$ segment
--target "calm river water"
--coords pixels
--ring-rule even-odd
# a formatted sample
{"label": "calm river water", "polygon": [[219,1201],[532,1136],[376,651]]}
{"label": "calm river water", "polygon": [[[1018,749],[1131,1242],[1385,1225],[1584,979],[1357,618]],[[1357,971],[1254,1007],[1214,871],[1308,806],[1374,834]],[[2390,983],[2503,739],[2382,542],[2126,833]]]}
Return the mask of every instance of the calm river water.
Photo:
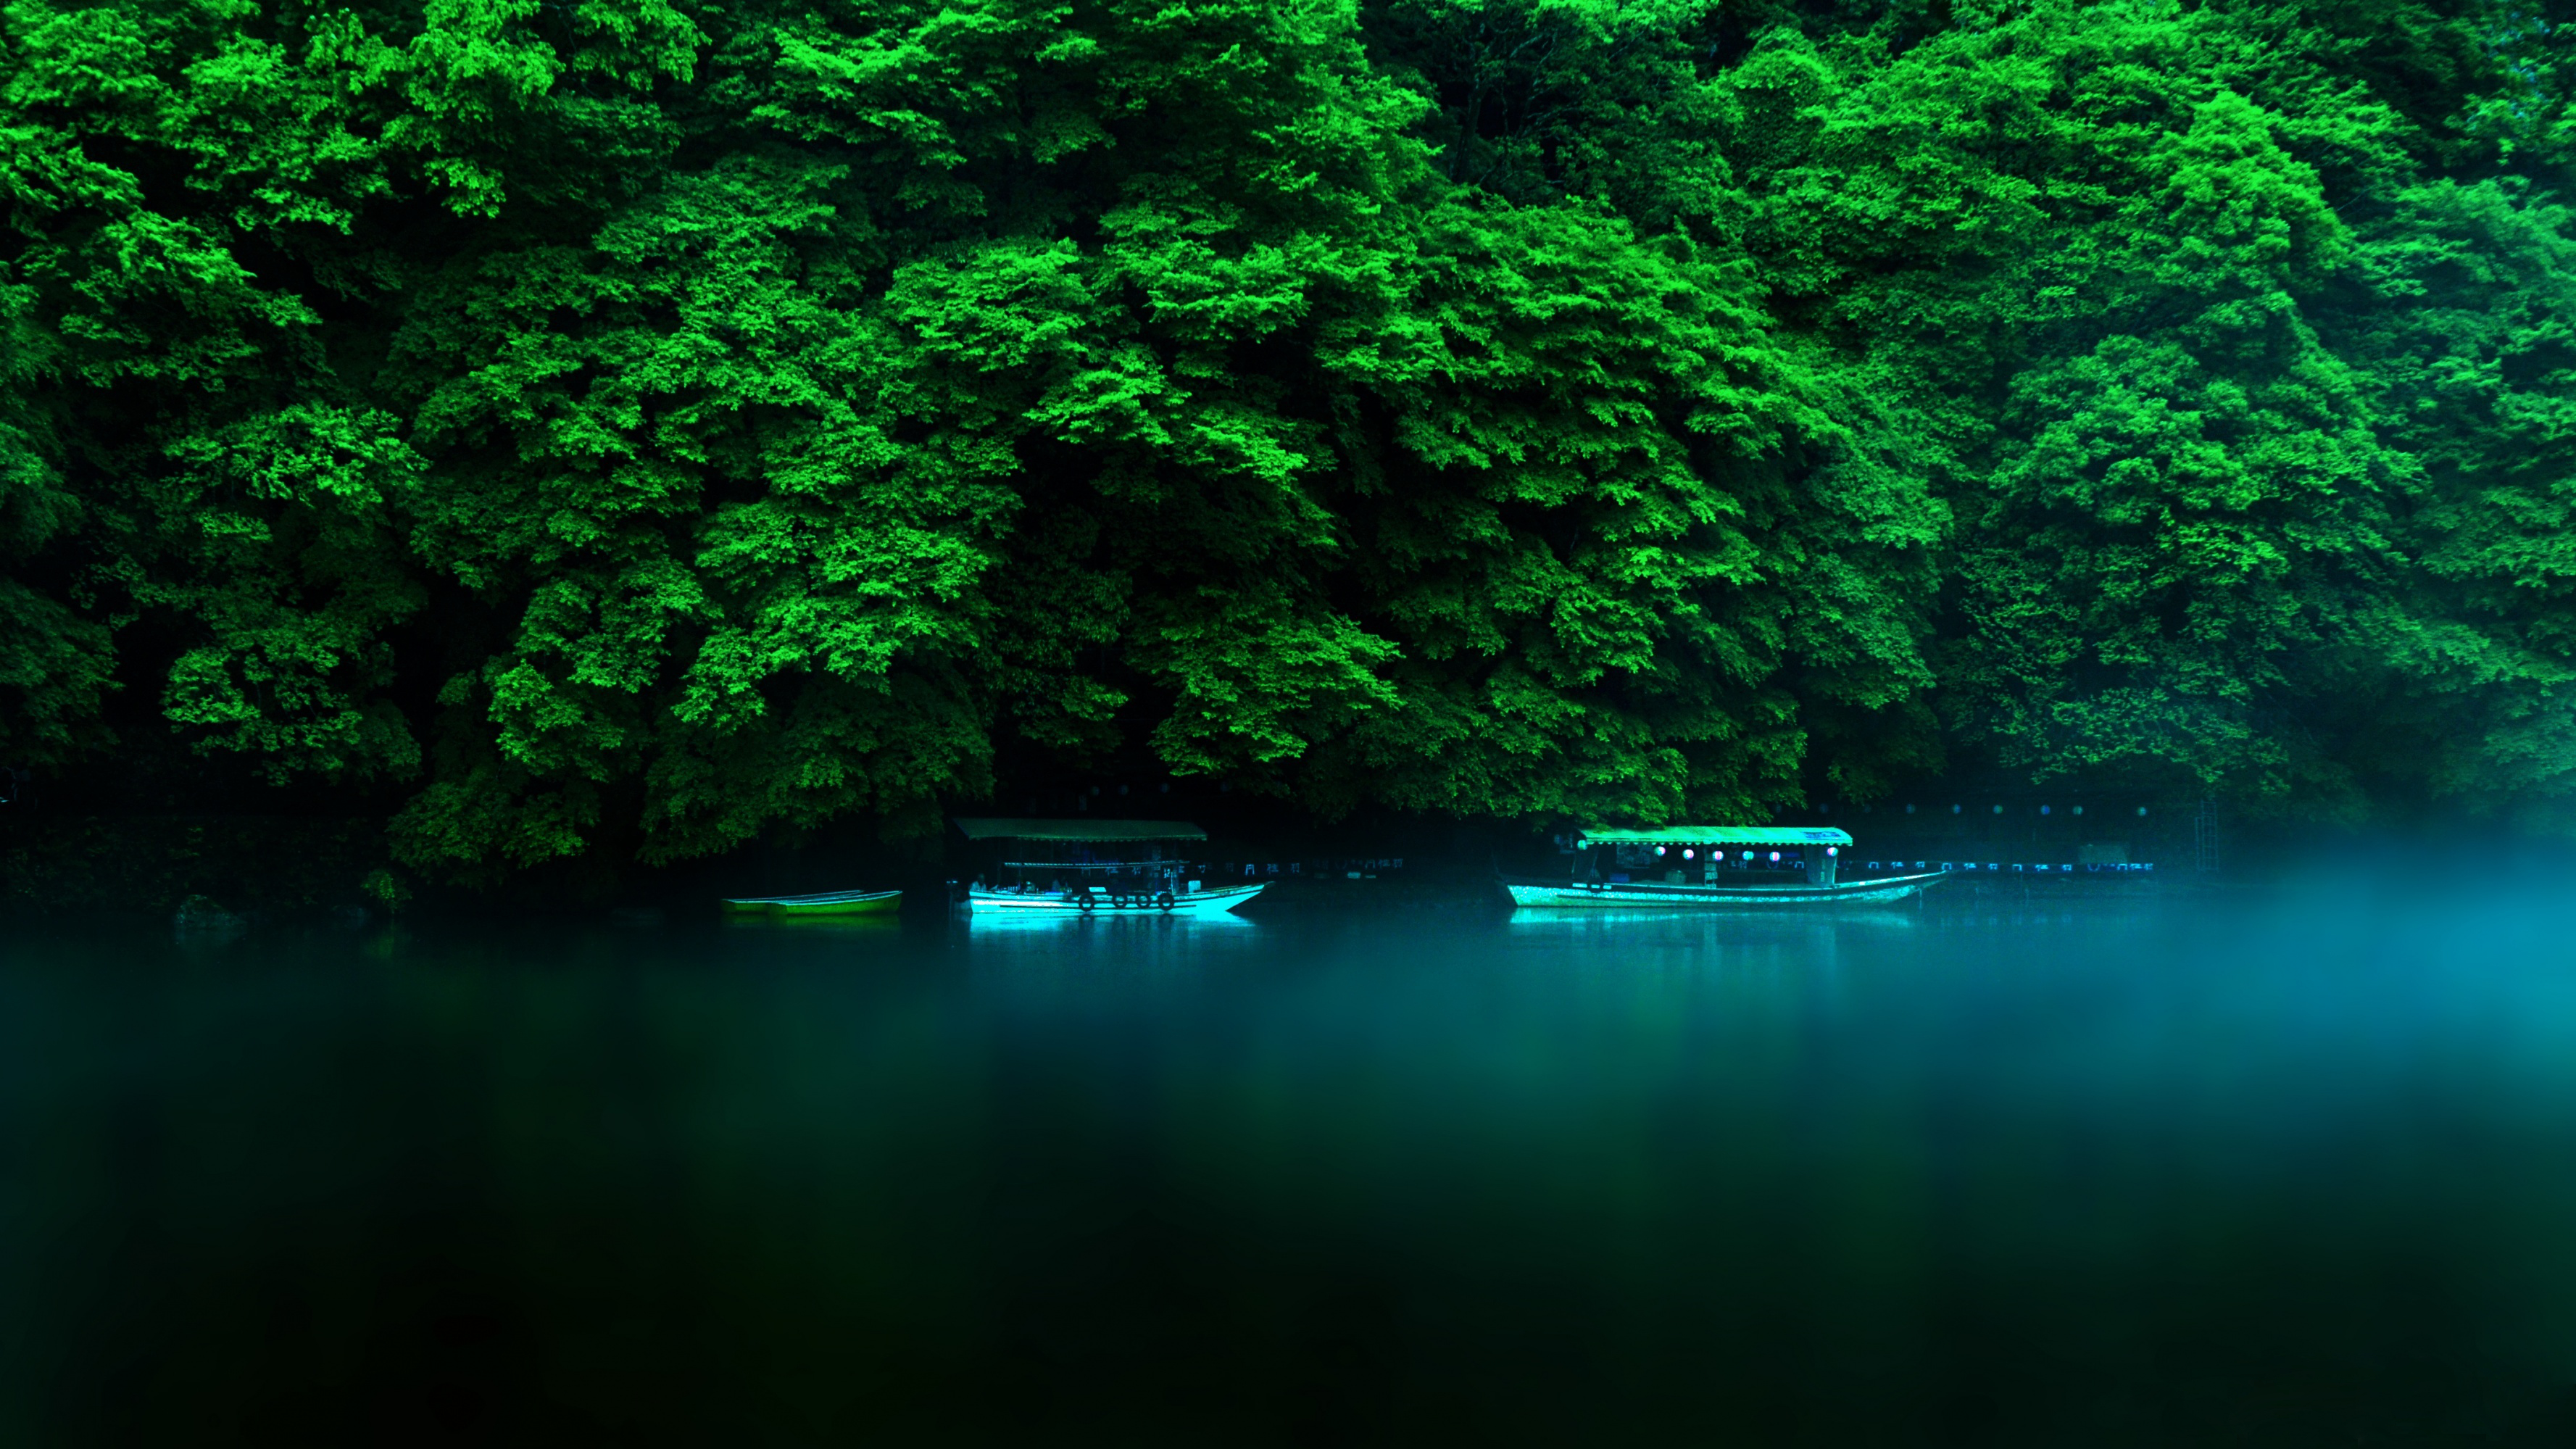
{"label": "calm river water", "polygon": [[0,940],[0,1444],[1393,1444],[2576,1444],[2576,904],[2528,881],[2481,899],[2394,888],[2193,901],[1951,900],[1852,916],[1555,918],[1475,906],[1282,905],[1248,920],[972,924],[922,917],[885,930],[566,927],[263,933],[212,945],[107,929]]}

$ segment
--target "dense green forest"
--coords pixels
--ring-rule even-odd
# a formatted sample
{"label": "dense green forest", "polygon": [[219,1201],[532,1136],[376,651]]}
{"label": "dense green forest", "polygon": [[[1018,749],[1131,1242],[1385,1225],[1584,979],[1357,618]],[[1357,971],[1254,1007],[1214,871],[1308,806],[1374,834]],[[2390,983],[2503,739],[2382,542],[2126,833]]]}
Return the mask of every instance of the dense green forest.
{"label": "dense green forest", "polygon": [[846,815],[917,831],[1017,770],[1119,769],[1219,778],[1330,817],[1361,807],[1542,817],[1747,818],[1962,771],[2236,800],[2330,818],[2454,808],[2550,828],[2576,818],[2576,227],[2560,198],[2576,153],[2576,36],[2546,7],[2451,0],[1315,0],[103,0],[5,0],[0,34],[0,763],[63,775],[157,757],[385,803],[401,860],[437,875],[484,873],[607,848],[668,861]]}

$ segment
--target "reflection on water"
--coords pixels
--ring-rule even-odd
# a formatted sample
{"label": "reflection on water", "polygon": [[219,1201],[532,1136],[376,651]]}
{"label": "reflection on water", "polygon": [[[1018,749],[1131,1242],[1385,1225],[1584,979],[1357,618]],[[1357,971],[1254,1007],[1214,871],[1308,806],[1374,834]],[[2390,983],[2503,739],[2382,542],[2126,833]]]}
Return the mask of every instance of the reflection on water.
{"label": "reflection on water", "polygon": [[[1085,940],[1128,941],[1140,938],[1133,933],[1142,931],[1161,932],[1166,939],[1174,932],[1236,932],[1259,929],[1254,919],[1232,912],[1205,914],[1053,914],[992,912],[952,915],[956,928],[987,936],[1038,933],[1066,941]],[[1130,934],[1107,936],[1079,936],[1080,932],[1121,932]]]}
{"label": "reflection on water", "polygon": [[732,931],[755,932],[763,930],[868,935],[891,935],[901,932],[900,918],[892,914],[821,915],[760,915],[738,914],[721,918],[722,928]]}
{"label": "reflection on water", "polygon": [[633,929],[259,934],[216,948],[92,934],[0,943],[0,1443],[985,1441],[2050,1444],[2576,1443],[2576,909],[2523,898],[2430,909],[2391,893],[2234,906],[2140,903],[1996,911],[1963,899],[1842,914],[1288,910],[1203,918],[819,920]]}
{"label": "reflection on water", "polygon": [[1513,932],[1527,934],[1562,926],[1586,923],[1615,930],[1621,921],[1650,920],[1669,926],[1698,926],[1703,934],[1718,933],[1732,937],[1777,926],[1817,927],[1832,932],[1911,927],[1922,920],[1921,910],[1912,906],[1857,904],[1844,906],[1786,907],[1619,907],[1615,908],[1520,906],[1507,917],[1506,924]]}

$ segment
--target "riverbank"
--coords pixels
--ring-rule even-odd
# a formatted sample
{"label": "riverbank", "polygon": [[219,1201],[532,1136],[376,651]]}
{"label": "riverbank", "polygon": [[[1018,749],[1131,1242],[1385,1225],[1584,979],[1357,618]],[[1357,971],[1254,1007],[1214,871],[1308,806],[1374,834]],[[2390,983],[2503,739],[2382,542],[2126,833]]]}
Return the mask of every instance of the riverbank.
{"label": "riverbank", "polygon": [[284,817],[229,815],[131,816],[55,816],[0,819],[0,917],[43,917],[128,912],[166,918],[192,898],[207,899],[252,922],[353,909],[383,909],[408,888],[393,874],[381,819],[366,817]]}
{"label": "riverbank", "polygon": [[[426,880],[393,862],[381,817],[229,814],[74,814],[0,811],[0,919],[46,919],[112,911],[165,920],[194,898],[250,923],[405,911],[415,916],[586,917],[647,910],[677,922],[729,895],[798,893],[851,888],[902,888],[910,911],[939,909],[949,881],[965,870],[946,836],[888,842],[862,820],[660,868],[596,857],[541,865],[481,888]],[[2072,816],[2025,806],[2006,812],[1836,812],[1860,843],[1848,854],[1845,877],[1958,866],[1939,894],[1980,899],[2134,897],[2235,890],[2278,877],[2290,857],[2282,840],[2231,837],[2221,870],[2197,870],[2187,812],[2128,815],[2121,859],[2103,859],[2102,831]],[[1547,834],[1510,822],[1385,817],[1328,824],[1244,811],[1239,803],[1175,798],[1154,805],[1210,826],[1209,879],[1268,884],[1257,913],[1352,901],[1400,900],[1418,906],[1500,902],[1496,871],[1552,877],[1572,861]],[[2450,859],[2462,851],[2433,842],[2427,858]],[[2308,853],[2355,845],[2307,842]]]}

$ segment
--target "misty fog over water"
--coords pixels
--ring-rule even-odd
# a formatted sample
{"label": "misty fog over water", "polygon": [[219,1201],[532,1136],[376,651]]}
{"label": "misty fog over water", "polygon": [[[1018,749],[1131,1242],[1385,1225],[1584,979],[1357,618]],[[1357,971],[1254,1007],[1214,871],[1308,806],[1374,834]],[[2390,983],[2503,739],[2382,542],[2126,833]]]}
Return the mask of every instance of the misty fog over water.
{"label": "misty fog over water", "polygon": [[926,914],[880,930],[547,927],[259,933],[208,945],[104,927],[0,942],[0,1437],[16,1442],[844,1442],[1413,1442],[1462,1433],[1515,1442],[2167,1443],[2564,1442],[2576,1357],[2576,905],[2542,867],[2440,877],[2384,865],[2263,890],[2132,898],[1967,892],[1846,915],[1551,916],[1464,898],[1208,919],[986,924]]}

